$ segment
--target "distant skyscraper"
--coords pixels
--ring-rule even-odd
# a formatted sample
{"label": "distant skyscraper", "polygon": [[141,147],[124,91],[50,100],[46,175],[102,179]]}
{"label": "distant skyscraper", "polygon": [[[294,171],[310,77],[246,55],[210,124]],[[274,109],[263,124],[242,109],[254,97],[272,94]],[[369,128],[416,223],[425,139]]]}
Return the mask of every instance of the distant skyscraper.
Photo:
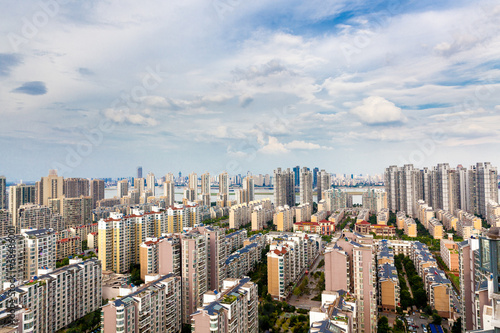
{"label": "distant skyscraper", "polygon": [[18,208],[22,205],[30,203],[34,203],[35,197],[35,185],[18,184],[9,188],[9,210],[11,214],[12,218],[12,223],[17,226]]}
{"label": "distant skyscraper", "polygon": [[253,176],[248,176],[244,178],[243,183],[243,189],[246,194],[248,202],[253,201],[254,201],[255,196],[254,195],[254,181],[252,177]]}
{"label": "distant skyscraper", "polygon": [[302,204],[309,203],[312,208],[313,202],[313,197],[312,193],[313,185],[312,172],[310,171],[305,167],[303,167],[300,174],[300,203]]}
{"label": "distant skyscraper", "polygon": [[140,197],[145,190],[144,182],[144,178],[135,178],[134,181],[134,190],[137,190]]}
{"label": "distant skyscraper", "polygon": [[128,182],[126,179],[117,182],[117,194],[119,198],[121,198],[128,195]]}
{"label": "distant skyscraper", "polygon": [[105,184],[103,179],[94,179],[90,181],[90,197],[92,197],[92,208],[95,208],[96,206],[97,201],[104,199]]}
{"label": "distant skyscraper", "polygon": [[201,197],[200,199],[202,200],[204,205],[209,206],[211,205],[211,201],[210,182],[210,174],[207,172],[201,175]]}
{"label": "distant skyscraper", "polygon": [[294,208],[296,199],[295,196],[295,178],[294,173],[290,169],[284,170],[279,168],[276,170],[274,170],[274,175],[273,179],[274,183],[274,201],[275,207],[283,206],[287,205]]}
{"label": "distant skyscraper", "polygon": [[0,209],[5,209],[7,208],[6,197],[6,180],[5,176],[0,176]]}
{"label": "distant skyscraper", "polygon": [[63,192],[66,198],[77,198],[83,195],[84,196],[88,196],[89,194],[89,180],[84,178],[66,178],[65,180],[64,178],[64,183]]}
{"label": "distant skyscraper", "polygon": [[138,166],[137,169],[137,178],[141,178],[143,177],[143,173],[142,166]]}
{"label": "distant skyscraper", "polygon": [[293,170],[295,178],[295,186],[299,186],[300,184],[300,168],[301,167],[297,166],[293,168]]}
{"label": "distant skyscraper", "polygon": [[56,199],[63,196],[64,181],[63,177],[59,177],[57,174],[57,170],[49,170],[49,175],[46,177],[42,177],[40,183],[39,191],[41,195],[36,196],[42,200],[41,204],[48,206],[49,202],[49,199]]}
{"label": "distant skyscraper", "polygon": [[313,188],[316,188],[317,186],[317,177],[319,170],[318,166],[317,168],[316,166],[313,170],[312,180],[312,184]]}
{"label": "distant skyscraper", "polygon": [[227,173],[228,172],[224,172],[219,175],[219,194],[229,194],[229,177]]}
{"label": "distant skyscraper", "polygon": [[155,196],[155,185],[156,181],[154,173],[150,172],[149,172],[146,179],[147,189],[148,190],[152,192],[152,196]]}
{"label": "distant skyscraper", "polygon": [[317,180],[317,199],[318,203],[323,199],[323,195],[322,197],[323,191],[324,191],[329,189],[331,185],[331,175],[324,170],[321,170],[317,175],[318,179]]}
{"label": "distant skyscraper", "polygon": [[197,198],[198,193],[197,188],[198,190],[198,181],[197,174],[193,172],[194,173],[189,174],[188,183],[188,188],[194,191],[195,198]]}
{"label": "distant skyscraper", "polygon": [[164,195],[166,198],[166,206],[173,206],[175,201],[175,190],[174,183],[171,181],[165,181],[164,185],[163,183],[164,189]]}
{"label": "distant skyscraper", "polygon": [[166,182],[169,181],[173,183],[175,183],[175,181],[173,173],[169,173],[165,175],[165,180]]}

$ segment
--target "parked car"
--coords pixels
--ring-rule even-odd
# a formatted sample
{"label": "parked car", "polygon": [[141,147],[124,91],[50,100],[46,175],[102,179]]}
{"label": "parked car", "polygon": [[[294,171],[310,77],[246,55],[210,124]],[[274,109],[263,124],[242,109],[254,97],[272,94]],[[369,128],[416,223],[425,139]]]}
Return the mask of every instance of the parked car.
{"label": "parked car", "polygon": [[423,324],[421,325],[424,333],[427,333],[427,330],[426,325]]}
{"label": "parked car", "polygon": [[422,315],[420,315],[420,319],[426,319],[426,317]]}

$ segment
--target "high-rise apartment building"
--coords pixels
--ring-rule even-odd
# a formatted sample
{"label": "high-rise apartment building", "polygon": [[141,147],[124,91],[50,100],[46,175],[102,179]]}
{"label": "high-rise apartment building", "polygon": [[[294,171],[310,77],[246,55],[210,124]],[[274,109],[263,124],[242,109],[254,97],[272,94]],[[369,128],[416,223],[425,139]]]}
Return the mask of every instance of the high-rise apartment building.
{"label": "high-rise apartment building", "polygon": [[175,234],[166,237],[154,238],[142,243],[140,246],[140,269],[141,279],[145,280],[147,275],[153,275],[157,274],[162,275],[166,275],[170,273],[179,276],[181,275],[181,259],[180,234]]}
{"label": "high-rise apartment building", "polygon": [[101,276],[102,272],[100,262],[94,259],[83,261],[76,259],[70,261],[70,265],[54,270],[46,269],[44,274],[40,275],[35,279],[16,288],[11,295],[7,290],[0,297],[0,309],[5,310],[9,301],[13,297],[15,304],[19,304],[28,315],[23,317],[19,325],[23,332],[55,332],[60,330],[89,313],[100,309],[102,302],[102,284]]}
{"label": "high-rise apartment building", "polygon": [[89,185],[90,183],[88,179],[82,178],[65,178],[64,181],[63,193],[66,198],[73,198],[83,196],[89,196]]}
{"label": "high-rise apartment building", "polygon": [[376,332],[377,314],[377,271],[376,267],[375,254],[370,243],[364,244],[363,237],[349,233],[349,235],[344,234],[345,237],[341,238],[334,244],[330,244],[325,251],[325,291],[332,292],[339,290],[344,290],[348,291],[355,296],[356,302],[357,332]]}
{"label": "high-rise apartment building", "polygon": [[196,312],[191,315],[191,326],[192,332],[198,333],[213,332],[225,332],[256,333],[259,331],[258,318],[258,298],[257,285],[249,280],[251,278],[245,277],[241,279],[228,279],[224,280],[224,285],[220,292],[212,291],[205,293],[203,299],[203,307],[199,307]]}
{"label": "high-rise apartment building", "polygon": [[135,178],[134,181],[134,190],[138,191],[139,196],[141,196],[145,191],[145,187],[144,178]]}
{"label": "high-rise apartment building", "polygon": [[312,172],[305,167],[304,166],[301,170],[300,177],[300,203],[303,204],[309,203],[312,208],[313,202],[313,177]]}
{"label": "high-rise apartment building", "polygon": [[18,212],[19,206],[35,202],[35,185],[18,184],[9,188],[9,211],[12,217],[12,222],[15,226],[17,224]]}
{"label": "high-rise apartment building", "polygon": [[277,207],[273,217],[273,224],[276,225],[276,230],[279,231],[286,232],[291,231],[293,230],[293,226],[294,210],[289,207],[289,206],[286,205],[284,206]]}
{"label": "high-rise apartment building", "polygon": [[211,205],[211,194],[210,189],[211,191],[210,184],[210,174],[207,172],[201,175],[201,193],[200,198],[203,204],[210,207]]}
{"label": "high-rise apartment building", "polygon": [[7,209],[6,192],[6,180],[5,176],[0,176],[0,209]]}
{"label": "high-rise apartment building", "polygon": [[384,209],[388,208],[387,201],[387,192],[379,190],[370,189],[362,193],[362,207],[365,209],[369,209],[371,214],[375,214],[379,212]]}
{"label": "high-rise apartment building", "polygon": [[323,198],[323,191],[330,189],[331,185],[331,175],[324,170],[320,170],[322,171],[318,172],[317,179],[317,202],[319,203]]}
{"label": "high-rise apartment building", "polygon": [[300,183],[300,166],[297,166],[293,168],[295,182],[294,183],[295,187],[299,187]]}
{"label": "high-rise apartment building", "polygon": [[174,184],[173,182],[169,180],[170,181],[165,181],[164,185],[163,183],[164,191],[164,195],[166,202],[166,207],[173,206],[175,202],[175,189]]}
{"label": "high-rise apartment building", "polygon": [[102,331],[107,333],[126,332],[136,333],[145,332],[160,332],[164,333],[177,332],[181,332],[181,284],[180,277],[173,274],[167,274],[138,288],[131,293],[116,300],[110,302],[102,308],[102,315],[101,323]]}
{"label": "high-rise apartment building", "polygon": [[104,191],[105,193],[105,185],[104,180],[100,179],[94,179],[90,181],[90,196],[92,199],[92,208],[95,208],[97,202],[105,198]]}
{"label": "high-rise apartment building", "polygon": [[417,217],[416,211],[419,205],[419,200],[423,200],[429,207],[456,215],[461,210],[474,214],[485,216],[487,212],[488,200],[498,201],[498,170],[488,162],[474,165],[467,169],[460,165],[454,170],[447,163],[439,164],[432,168],[414,169],[412,165],[406,165],[402,167],[392,166],[385,170],[385,185],[388,198],[388,208],[393,211],[404,211],[412,217]]}
{"label": "high-rise apartment building", "polygon": [[149,172],[146,178],[146,190],[150,191],[152,194],[152,196],[155,196],[155,189],[156,179],[154,173],[150,172]]}
{"label": "high-rise apartment building", "polygon": [[8,210],[4,209],[0,209],[0,237],[2,237],[8,235],[9,231],[9,227],[13,225],[12,221],[12,217]]}
{"label": "high-rise apartment building", "polygon": [[121,180],[117,182],[117,195],[119,199],[128,195],[128,182],[125,178],[125,180]]}
{"label": "high-rise apartment building", "polygon": [[490,199],[498,203],[498,173],[497,168],[492,166],[488,161],[484,163],[477,163],[476,168],[476,180],[475,191],[472,193],[478,198],[475,200],[477,203],[477,209],[476,213],[486,217],[487,204]]}
{"label": "high-rise apartment building", "polygon": [[208,289],[207,262],[207,245],[206,236],[198,231],[193,231],[182,235],[181,240],[181,255],[182,261],[181,265],[182,293],[182,297],[183,317],[182,322],[186,324],[190,322],[190,314],[194,313],[198,307],[202,305],[203,295]]}
{"label": "high-rise apartment building", "polygon": [[195,197],[196,199],[198,195],[198,178],[196,173],[192,172],[188,177],[188,188],[194,191]]}
{"label": "high-rise apartment building", "polygon": [[16,232],[20,232],[21,229],[52,229],[57,232],[65,229],[65,226],[62,215],[58,214],[54,214],[50,208],[46,206],[37,205],[33,204],[27,204],[19,207],[16,219]]}
{"label": "high-rise apartment building", "polygon": [[295,178],[294,174],[290,169],[284,170],[279,168],[276,170],[274,170],[273,182],[274,188],[274,203],[276,207],[288,205],[290,207],[294,207],[296,202],[295,189]]}
{"label": "high-rise apartment building", "polygon": [[36,194],[37,204],[48,206],[49,199],[56,199],[63,196],[64,192],[64,178],[57,175],[57,170],[49,170],[49,175],[46,177],[42,177],[36,188],[37,193]]}
{"label": "high-rise apartment building", "polygon": [[32,230],[27,230],[23,229],[20,234],[25,238],[26,264],[25,276],[28,278],[32,278],[34,276],[40,276],[39,271],[49,269],[56,269],[56,262],[57,250],[56,243],[57,237],[54,231],[46,229]]}

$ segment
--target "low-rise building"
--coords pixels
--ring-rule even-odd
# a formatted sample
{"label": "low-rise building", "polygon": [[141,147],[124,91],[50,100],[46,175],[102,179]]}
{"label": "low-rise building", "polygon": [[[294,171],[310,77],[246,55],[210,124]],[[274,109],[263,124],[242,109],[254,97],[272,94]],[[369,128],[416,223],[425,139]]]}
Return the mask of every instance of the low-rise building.
{"label": "low-rise building", "polygon": [[404,233],[409,237],[417,237],[417,226],[413,218],[405,218],[404,221]]}
{"label": "low-rise building", "polygon": [[74,237],[70,238],[66,238],[59,240],[56,241],[57,251],[57,255],[56,260],[61,260],[68,257],[73,255],[82,253],[82,242],[80,238],[81,237]]}
{"label": "low-rise building", "polygon": [[441,239],[440,244],[440,251],[441,257],[446,265],[450,271],[459,271],[459,261],[458,244],[453,241],[453,235],[448,233],[448,239]]}
{"label": "low-rise building", "polygon": [[443,225],[435,218],[433,218],[428,221],[428,230],[431,236],[435,239],[442,239],[443,237]]}
{"label": "low-rise building", "polygon": [[426,269],[424,284],[429,299],[429,303],[433,310],[437,311],[438,315],[444,318],[452,318],[453,311],[452,300],[452,296],[453,292],[450,280],[446,276],[445,272],[434,267]]}

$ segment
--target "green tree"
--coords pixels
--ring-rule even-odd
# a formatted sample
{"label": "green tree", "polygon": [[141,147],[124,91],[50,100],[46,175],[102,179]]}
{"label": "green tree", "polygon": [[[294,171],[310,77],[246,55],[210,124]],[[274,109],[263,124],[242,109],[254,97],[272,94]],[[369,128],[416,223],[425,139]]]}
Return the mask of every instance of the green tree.
{"label": "green tree", "polygon": [[378,321],[377,326],[377,333],[388,333],[390,332],[390,328],[388,322],[388,318],[385,316],[381,316]]}
{"label": "green tree", "polygon": [[436,314],[433,314],[432,319],[433,317],[433,319],[432,323],[436,325],[441,325],[442,321],[442,317]]}
{"label": "green tree", "polygon": [[427,297],[425,292],[426,291],[421,288],[419,289],[418,289],[413,293],[414,297],[413,299],[414,301],[414,305],[415,305],[419,308],[424,308],[427,304]]}
{"label": "green tree", "polygon": [[393,331],[394,333],[405,332],[405,327],[404,322],[399,319],[395,319]]}
{"label": "green tree", "polygon": [[461,333],[462,329],[462,321],[460,316],[455,322],[452,327],[451,329],[451,333]]}

